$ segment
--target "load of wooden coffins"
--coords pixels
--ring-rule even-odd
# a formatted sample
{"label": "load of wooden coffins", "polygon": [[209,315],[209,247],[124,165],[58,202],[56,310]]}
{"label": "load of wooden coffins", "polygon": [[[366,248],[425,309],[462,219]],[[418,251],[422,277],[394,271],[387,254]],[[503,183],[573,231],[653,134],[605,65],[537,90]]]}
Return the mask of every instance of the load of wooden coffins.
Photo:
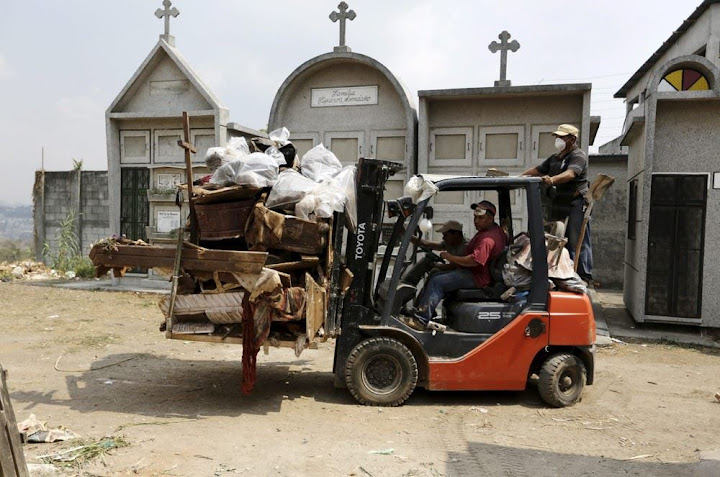
{"label": "load of wooden coffins", "polygon": [[[295,153],[286,137],[282,140],[252,140],[253,153],[244,142],[208,150],[206,163],[213,174],[207,183],[193,186],[189,195],[191,216],[178,237],[177,245],[154,245],[117,237],[103,240],[93,245],[90,255],[99,276],[112,270],[116,277],[132,269],[153,269],[154,273],[176,278],[173,293],[159,301],[166,320],[161,327],[168,338],[243,344],[255,349],[267,345],[293,347],[297,353],[327,337],[323,329],[329,294],[328,278],[333,264],[333,222],[354,216],[354,210],[345,210],[346,202],[354,206],[354,165],[344,168],[333,154],[321,145],[311,150],[300,159],[290,159]],[[188,235],[193,236],[193,227],[198,243],[184,239]],[[187,185],[178,188],[187,195]]]}

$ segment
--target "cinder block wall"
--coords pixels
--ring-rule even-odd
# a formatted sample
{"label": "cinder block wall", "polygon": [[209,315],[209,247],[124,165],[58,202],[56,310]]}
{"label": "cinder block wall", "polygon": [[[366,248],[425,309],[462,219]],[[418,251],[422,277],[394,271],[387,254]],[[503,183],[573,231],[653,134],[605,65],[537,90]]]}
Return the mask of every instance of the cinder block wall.
{"label": "cinder block wall", "polygon": [[80,202],[82,245],[84,250],[87,251],[92,243],[106,237],[110,234],[109,217],[109,202],[108,175],[107,171],[83,171],[81,177]]}
{"label": "cinder block wall", "polygon": [[627,155],[591,155],[590,159],[589,174],[588,178],[591,182],[601,173],[614,177],[615,182],[598,203],[594,206],[591,225],[592,229],[592,242],[594,263],[593,278],[600,283],[601,288],[622,289],[624,282],[624,258],[627,223]]}
{"label": "cinder block wall", "polygon": [[74,225],[75,233],[83,253],[87,253],[91,244],[101,238],[108,236],[110,232],[109,217],[108,171],[65,171],[59,172],[37,171],[33,192],[34,212],[35,252],[38,260],[45,260],[43,253],[44,244],[48,243],[52,250],[56,250],[61,221],[65,220],[72,209],[76,212],[76,220]]}

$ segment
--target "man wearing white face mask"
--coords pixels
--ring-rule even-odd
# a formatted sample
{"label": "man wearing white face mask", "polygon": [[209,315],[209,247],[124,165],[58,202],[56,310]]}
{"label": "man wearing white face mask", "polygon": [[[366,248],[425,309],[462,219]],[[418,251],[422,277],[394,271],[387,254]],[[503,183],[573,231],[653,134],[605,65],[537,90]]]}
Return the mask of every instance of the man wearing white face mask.
{"label": "man wearing white face mask", "polygon": [[[567,233],[570,256],[574,259],[577,241],[579,237],[582,224],[585,206],[584,194],[588,191],[587,168],[588,163],[586,154],[577,145],[579,130],[570,124],[561,124],[553,134],[555,138],[555,146],[558,152],[552,155],[539,165],[524,172],[523,175],[540,176],[547,187],[555,186],[558,191],[553,201],[549,220],[554,221],[568,219]],[[584,279],[588,281],[592,280],[592,265],[593,261],[591,241],[590,224],[588,222],[578,263],[578,274]]]}

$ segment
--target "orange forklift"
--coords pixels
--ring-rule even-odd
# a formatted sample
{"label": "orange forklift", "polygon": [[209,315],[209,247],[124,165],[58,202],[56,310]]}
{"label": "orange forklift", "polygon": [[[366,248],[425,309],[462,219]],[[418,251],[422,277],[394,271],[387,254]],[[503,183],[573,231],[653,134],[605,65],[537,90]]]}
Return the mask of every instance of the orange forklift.
{"label": "orange forklift", "polygon": [[[571,406],[580,400],[585,386],[593,383],[596,326],[588,295],[550,290],[541,199],[541,179],[532,177],[422,177],[438,191],[465,191],[497,195],[497,220],[505,227],[509,237],[514,237],[512,196],[523,202],[527,215],[527,235],[531,238],[532,284],[523,300],[506,302],[483,290],[472,288],[459,290],[443,301],[446,331],[417,330],[409,326],[408,319],[419,290],[417,281],[409,278],[417,251],[411,240],[423,218],[432,218],[431,196],[415,203],[408,197],[385,201],[383,196],[386,179],[401,169],[400,163],[360,158],[357,171],[357,223],[354,231],[341,232],[338,219],[334,235],[335,265],[332,273],[326,327],[337,334],[334,361],[335,386],[346,387],[358,402],[368,405],[397,406],[407,400],[417,386],[432,390],[524,390],[535,375],[542,401],[553,407]],[[376,274],[375,260],[381,241],[385,213],[395,221],[389,237],[384,239],[385,251]],[[347,289],[341,290],[339,277],[342,267],[347,268],[354,278]],[[494,289],[503,289],[501,264],[493,263],[491,273],[496,281]],[[424,249],[426,256],[441,260],[431,249]]]}

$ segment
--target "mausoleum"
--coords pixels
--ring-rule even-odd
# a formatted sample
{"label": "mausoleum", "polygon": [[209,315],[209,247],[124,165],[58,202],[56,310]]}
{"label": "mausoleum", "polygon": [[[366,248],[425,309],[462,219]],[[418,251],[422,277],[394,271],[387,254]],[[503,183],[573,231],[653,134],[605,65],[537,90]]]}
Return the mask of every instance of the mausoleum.
{"label": "mausoleum", "polygon": [[165,30],[155,46],[106,111],[107,148],[111,231],[131,238],[157,241],[165,239],[184,222],[187,212],[185,207],[182,212],[175,205],[175,185],[185,181],[184,150],[177,145],[183,135],[182,124],[182,112],[188,111],[190,119],[190,141],[197,150],[192,159],[194,177],[208,173],[204,163],[205,153],[209,147],[224,145],[229,136],[255,137],[261,133],[228,122],[229,111],[201,80],[175,46],[175,38],[169,34],[170,19],[180,13],[168,0],[164,0],[164,9],[158,9],[155,14],[165,22]]}
{"label": "mausoleum", "polygon": [[616,93],[614,97],[626,99],[627,113],[621,144],[629,148],[627,183],[628,201],[625,260],[624,302],[637,322],[666,322],[720,328],[720,294],[720,250],[711,244],[720,233],[720,136],[717,132],[720,128],[720,0],[705,0]]}
{"label": "mausoleum", "polygon": [[[515,40],[508,42],[510,34],[505,31],[499,35],[500,42],[490,43],[490,51],[501,51],[500,79],[491,87],[483,87],[419,91],[418,169],[420,173],[468,175],[484,175],[491,167],[515,175],[540,163],[555,152],[553,133],[561,123],[575,124],[580,130],[579,145],[587,153],[600,125],[600,118],[590,116],[591,84],[563,84],[528,86],[513,86],[506,77],[507,51],[517,51],[520,46]],[[485,198],[497,204],[497,196],[484,197],[482,192],[442,192],[434,198],[437,225],[453,219],[462,223],[466,236],[471,237],[475,231],[469,205]],[[521,213],[512,219],[515,233],[526,230],[527,214],[523,207],[524,201],[512,196],[514,209]],[[591,171],[589,178],[595,177]]]}
{"label": "mausoleum", "polygon": [[415,171],[417,116],[414,98],[390,70],[374,58],[353,52],[345,43],[345,22],[357,17],[345,2],[340,2],[338,11],[331,14],[330,19],[340,23],[340,41],[333,51],[310,59],[295,69],[279,87],[270,112],[268,130],[286,126],[291,132],[291,139],[300,157],[308,150],[321,143],[335,154],[343,164],[354,164],[360,156],[402,162],[406,167],[389,182],[388,194],[395,197],[402,195],[403,184]]}

